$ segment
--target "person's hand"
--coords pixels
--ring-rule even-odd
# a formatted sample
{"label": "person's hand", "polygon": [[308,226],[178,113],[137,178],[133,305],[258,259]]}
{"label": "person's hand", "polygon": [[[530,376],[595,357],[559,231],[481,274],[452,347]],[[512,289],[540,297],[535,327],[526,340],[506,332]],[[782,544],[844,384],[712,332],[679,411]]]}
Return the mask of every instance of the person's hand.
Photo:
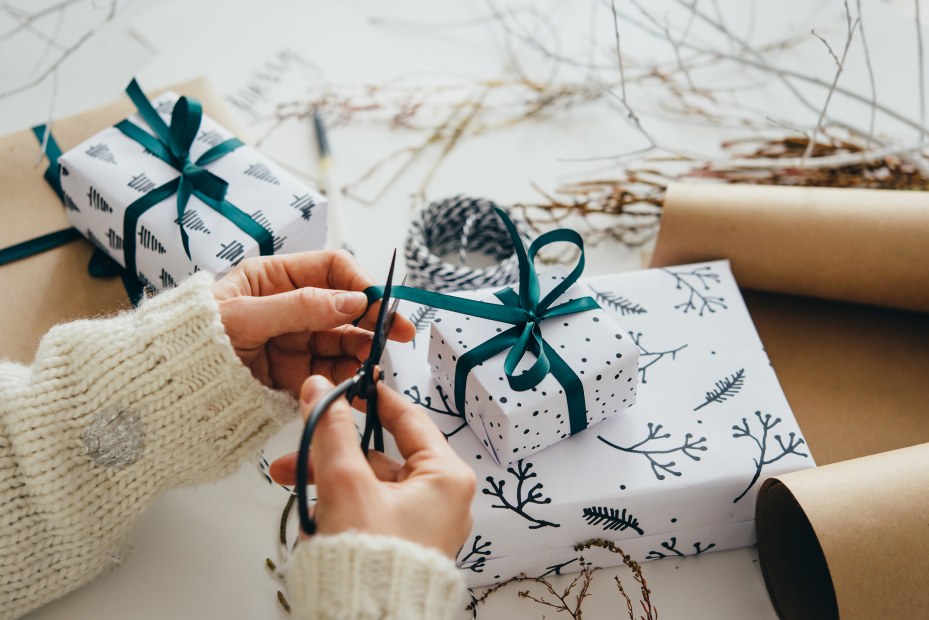
{"label": "person's hand", "polygon": [[[350,324],[366,310],[366,299],[361,291],[374,283],[347,251],[312,252],[247,259],[215,284],[213,290],[225,329],[239,358],[267,386],[297,394],[303,381],[311,374],[320,374],[337,383],[353,375],[369,353],[379,304],[374,304],[357,328]],[[391,340],[410,341],[415,335],[415,328],[407,319],[397,315],[390,333]]]}
{"label": "person's hand", "polygon": [[[310,455],[310,480],[316,484],[317,500],[315,516],[319,534],[334,534],[349,530],[397,537],[440,550],[453,559],[468,535],[472,525],[470,507],[476,485],[474,472],[452,450],[442,434],[423,411],[380,382],[378,388],[378,410],[382,424],[394,437],[405,462],[400,463],[377,451],[369,450],[367,461],[361,450],[349,405],[344,399],[337,400],[321,418],[313,436]],[[301,408],[304,418],[309,415],[315,402],[333,387],[324,377],[310,377],[301,389]],[[270,470],[272,478],[280,484],[295,484],[296,454],[291,454],[272,462]]]}

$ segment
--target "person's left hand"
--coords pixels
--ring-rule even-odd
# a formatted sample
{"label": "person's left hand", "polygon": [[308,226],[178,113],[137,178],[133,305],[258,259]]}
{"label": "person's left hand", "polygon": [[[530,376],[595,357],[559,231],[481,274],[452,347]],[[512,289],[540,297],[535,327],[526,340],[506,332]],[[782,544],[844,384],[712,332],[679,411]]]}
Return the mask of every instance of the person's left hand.
{"label": "person's left hand", "polygon": [[[356,328],[350,324],[365,311],[367,302],[362,290],[374,283],[348,252],[337,250],[245,259],[230,273],[216,282],[213,289],[224,327],[238,356],[256,378],[269,387],[286,390],[296,397],[307,376],[320,374],[337,383],[353,375],[370,351],[379,302],[374,304]],[[390,333],[390,339],[406,342],[415,337],[415,328],[406,318],[397,315]]]}

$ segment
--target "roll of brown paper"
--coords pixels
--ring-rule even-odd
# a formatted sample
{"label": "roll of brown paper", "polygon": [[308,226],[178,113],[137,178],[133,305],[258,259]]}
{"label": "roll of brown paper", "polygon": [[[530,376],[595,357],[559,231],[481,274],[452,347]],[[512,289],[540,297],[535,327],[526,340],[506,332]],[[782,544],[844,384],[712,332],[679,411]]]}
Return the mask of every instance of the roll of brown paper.
{"label": "roll of brown paper", "polygon": [[929,312],[929,195],[923,192],[737,185],[681,184],[670,186],[665,200],[660,237],[652,262],[663,266],[729,256],[733,263],[733,273],[741,286],[751,289]]}
{"label": "roll of brown paper", "polygon": [[671,186],[665,201],[662,226],[651,264],[658,267],[727,257],[744,292],[752,317],[817,463],[840,463],[784,476],[765,485],[759,495],[756,520],[761,566],[776,609],[784,618],[841,618],[929,617],[929,521],[925,500],[914,501],[913,488],[929,494],[929,445],[889,452],[929,441],[929,315],[929,263],[929,193],[700,184]]}
{"label": "roll of brown paper", "polygon": [[[26,259],[0,267],[0,288],[4,293],[0,300],[0,358],[23,362],[31,361],[41,336],[57,323],[109,313],[131,307],[119,278],[95,279],[87,274],[87,265],[93,250],[89,242],[78,241]],[[47,162],[36,165],[40,150],[34,134],[27,129],[0,138],[0,186],[3,190],[0,202],[2,221],[0,228],[0,249],[52,232],[69,227],[61,201],[46,183],[42,175]],[[119,102],[56,121],[53,129],[56,138],[65,150],[129,115],[134,109],[127,97]],[[232,129],[236,126],[221,100],[203,79],[199,79],[174,86],[169,89],[199,98],[210,115]]]}

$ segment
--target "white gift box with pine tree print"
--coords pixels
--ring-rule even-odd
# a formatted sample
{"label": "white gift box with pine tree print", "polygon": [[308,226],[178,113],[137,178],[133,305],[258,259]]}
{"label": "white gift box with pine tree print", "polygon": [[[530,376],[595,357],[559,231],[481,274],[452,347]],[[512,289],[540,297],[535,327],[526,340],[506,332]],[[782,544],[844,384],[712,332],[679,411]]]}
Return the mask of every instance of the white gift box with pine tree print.
{"label": "white gift box with pine tree print", "polygon": [[[508,349],[476,366],[467,376],[463,412],[469,425],[497,464],[508,465],[572,435],[572,425],[564,388],[553,374],[549,374],[536,386],[527,391],[515,391],[510,387],[503,372]],[[638,349],[612,316],[601,308],[546,319],[539,324],[542,336],[554,352],[570,366],[579,380],[583,394],[585,428],[576,432],[589,432],[598,423],[634,404],[638,382]],[[511,325],[439,309],[432,321],[430,330],[428,363],[438,384],[446,394],[454,394],[456,369],[459,359],[470,350],[500,333]],[[568,274],[564,267],[555,267],[539,275],[540,298],[544,298]],[[594,294],[586,285],[574,283],[553,305]],[[518,374],[535,362],[535,357],[528,353],[514,372]],[[501,303],[490,291],[476,296],[481,302]]]}
{"label": "white gift box with pine tree print", "polygon": [[455,410],[452,396],[433,378],[427,358],[431,323],[437,313],[430,308],[402,301],[400,309],[417,326],[414,344],[389,343],[382,365],[389,385],[427,410],[457,453],[476,471],[479,486],[472,507],[474,528],[457,558],[470,586],[488,585],[523,573],[532,576],[577,572],[582,561],[605,567],[622,562],[618,556],[602,549],[575,552],[574,545],[596,538],[611,540],[638,561],[744,547],[754,543],[754,500],[760,484],[766,477],[815,466],[752,322],[726,260],[664,269],[656,269],[583,279],[605,310],[613,314],[639,353],[637,403],[619,415],[505,467],[497,465]]}
{"label": "white gift box with pine tree print", "polygon": [[[66,152],[59,159],[64,204],[69,223],[124,267],[123,219],[126,208],[145,193],[179,176],[177,170],[149,153],[139,144],[114,127],[109,127]],[[178,222],[176,196],[172,195],[145,212],[138,221],[135,233],[137,277],[157,290],[171,286],[195,271],[203,269],[222,275],[246,257],[260,255],[256,241],[230,221],[194,196],[190,199],[182,222]],[[244,145],[204,167],[229,184],[226,199],[271,233],[275,254],[321,249],[326,241],[327,203],[325,198],[250,146]],[[235,136],[205,113],[191,148],[192,162],[214,146]],[[152,100],[152,104],[168,125],[178,94],[167,92]],[[179,227],[182,223],[189,236],[190,259],[184,251]],[[136,113],[128,119],[147,132],[152,133]]]}

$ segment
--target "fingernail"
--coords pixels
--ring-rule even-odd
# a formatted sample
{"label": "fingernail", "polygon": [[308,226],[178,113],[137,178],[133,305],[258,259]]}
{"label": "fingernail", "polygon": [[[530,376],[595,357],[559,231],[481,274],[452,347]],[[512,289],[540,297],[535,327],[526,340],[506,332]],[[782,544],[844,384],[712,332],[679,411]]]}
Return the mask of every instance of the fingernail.
{"label": "fingernail", "polygon": [[340,292],[335,295],[335,306],[338,311],[347,314],[356,315],[362,312],[365,308],[367,304],[367,298],[362,292]]}
{"label": "fingernail", "polygon": [[312,375],[305,380],[301,388],[301,401],[306,404],[310,404],[315,401],[317,393],[326,391],[334,386],[324,377],[317,375]]}

